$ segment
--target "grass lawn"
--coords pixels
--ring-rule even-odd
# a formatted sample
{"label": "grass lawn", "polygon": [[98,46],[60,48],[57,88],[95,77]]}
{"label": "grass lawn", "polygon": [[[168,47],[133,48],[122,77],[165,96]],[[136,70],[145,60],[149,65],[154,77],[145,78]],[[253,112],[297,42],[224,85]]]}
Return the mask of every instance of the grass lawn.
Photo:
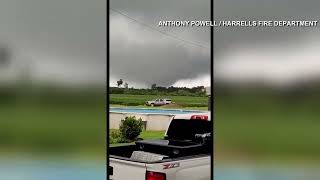
{"label": "grass lawn", "polygon": [[15,149],[26,152],[52,152],[56,153],[70,151],[85,151],[89,148],[95,151],[103,151],[103,147],[105,144],[105,114],[101,108],[103,105],[103,101],[95,103],[90,103],[90,105],[79,106],[73,105],[66,105],[62,104],[56,105],[31,103],[26,103],[7,105],[2,105],[0,108],[0,149]]}
{"label": "grass lawn", "polygon": [[290,99],[275,97],[259,96],[255,97],[251,96],[217,96],[215,100],[215,141],[216,157],[223,156],[237,154],[262,158],[269,158],[276,157],[276,159],[282,158],[301,159],[320,159],[320,145],[319,141],[320,137],[320,112],[318,108],[320,107],[320,102],[312,98],[308,99]]}

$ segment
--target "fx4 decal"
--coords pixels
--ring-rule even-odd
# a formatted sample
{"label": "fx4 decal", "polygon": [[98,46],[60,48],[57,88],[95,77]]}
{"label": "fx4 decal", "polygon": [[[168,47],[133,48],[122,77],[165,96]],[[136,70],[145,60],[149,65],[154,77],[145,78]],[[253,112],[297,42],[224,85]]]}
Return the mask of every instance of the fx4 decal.
{"label": "fx4 decal", "polygon": [[180,167],[180,163],[176,162],[178,163],[171,163],[162,165],[164,166],[163,169],[168,169]]}

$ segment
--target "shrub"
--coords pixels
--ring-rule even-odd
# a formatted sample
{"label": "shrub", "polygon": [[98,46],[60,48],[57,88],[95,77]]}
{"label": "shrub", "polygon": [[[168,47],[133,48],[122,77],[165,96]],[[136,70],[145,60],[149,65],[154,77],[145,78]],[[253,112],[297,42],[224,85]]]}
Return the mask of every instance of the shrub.
{"label": "shrub", "polygon": [[120,134],[118,130],[114,130],[110,132],[110,137],[109,135],[110,139],[109,137],[109,143],[112,144],[119,143],[121,136],[120,138]]}
{"label": "shrub", "polygon": [[131,142],[137,140],[138,137],[142,131],[143,127],[142,119],[140,118],[137,120],[135,116],[128,116],[130,117],[125,117],[122,121],[119,128],[121,138],[118,140],[122,141]]}

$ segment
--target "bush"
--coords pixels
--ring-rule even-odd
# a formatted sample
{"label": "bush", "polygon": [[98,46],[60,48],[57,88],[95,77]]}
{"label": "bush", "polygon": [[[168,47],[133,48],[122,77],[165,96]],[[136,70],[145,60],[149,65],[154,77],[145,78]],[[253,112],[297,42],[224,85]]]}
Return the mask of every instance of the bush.
{"label": "bush", "polygon": [[109,141],[109,143],[112,144],[119,143],[119,142],[121,138],[120,134],[118,130],[113,130],[115,131],[111,131],[109,138],[110,136]]}
{"label": "bush", "polygon": [[119,140],[121,141],[130,142],[137,140],[138,137],[142,131],[143,127],[142,119],[140,118],[137,120],[135,116],[128,116],[130,117],[125,117],[125,119],[123,119],[119,128],[120,133],[120,137],[121,136]]}

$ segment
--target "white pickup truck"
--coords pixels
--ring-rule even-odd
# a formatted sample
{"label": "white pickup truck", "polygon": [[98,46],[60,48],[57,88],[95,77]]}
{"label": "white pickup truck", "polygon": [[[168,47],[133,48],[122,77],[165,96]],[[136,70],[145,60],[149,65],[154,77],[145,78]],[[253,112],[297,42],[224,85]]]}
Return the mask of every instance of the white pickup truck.
{"label": "white pickup truck", "polygon": [[135,144],[116,147],[111,147],[109,150],[109,166],[107,172],[110,180],[212,180],[211,173],[211,157],[213,146],[211,135],[213,127],[210,120],[210,114],[188,114],[175,116],[171,121],[163,139],[157,140],[143,140],[135,142]]}
{"label": "white pickup truck", "polygon": [[148,106],[160,106],[170,104],[172,103],[172,100],[170,99],[156,99],[151,101],[147,101],[144,103]]}

